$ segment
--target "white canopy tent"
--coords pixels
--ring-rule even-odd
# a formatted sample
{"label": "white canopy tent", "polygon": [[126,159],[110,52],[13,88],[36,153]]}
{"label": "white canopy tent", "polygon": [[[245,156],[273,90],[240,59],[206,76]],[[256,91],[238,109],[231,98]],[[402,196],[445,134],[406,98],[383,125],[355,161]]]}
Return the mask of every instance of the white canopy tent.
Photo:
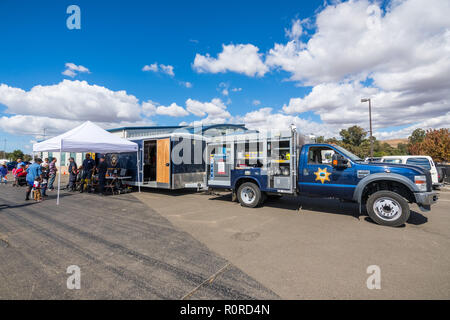
{"label": "white canopy tent", "polygon": [[[138,145],[135,143],[125,139],[123,139],[101,128],[95,124],[89,121],[88,121],[67,132],[60,135],[38,143],[33,145],[33,152],[61,152],[83,152],[108,153],[136,152],[137,158],[137,176],[139,192],[140,192],[139,160],[138,149]],[[57,204],[59,204],[61,169],[61,164],[60,162],[58,185]]]}

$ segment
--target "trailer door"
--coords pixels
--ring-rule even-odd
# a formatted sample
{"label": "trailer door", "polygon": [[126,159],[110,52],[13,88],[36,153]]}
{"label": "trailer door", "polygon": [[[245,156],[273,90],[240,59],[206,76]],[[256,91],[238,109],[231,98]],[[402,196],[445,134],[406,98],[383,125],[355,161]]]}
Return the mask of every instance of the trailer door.
{"label": "trailer door", "polygon": [[157,168],[156,177],[157,183],[170,184],[170,138],[165,139],[161,139],[157,140]]}

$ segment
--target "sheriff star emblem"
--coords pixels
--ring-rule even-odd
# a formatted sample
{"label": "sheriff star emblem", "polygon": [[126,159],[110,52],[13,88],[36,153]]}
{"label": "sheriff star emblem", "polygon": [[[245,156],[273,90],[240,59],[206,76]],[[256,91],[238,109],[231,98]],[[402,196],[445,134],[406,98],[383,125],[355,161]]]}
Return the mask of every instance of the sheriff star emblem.
{"label": "sheriff star emblem", "polygon": [[313,173],[317,176],[316,177],[315,181],[320,180],[322,184],[326,181],[330,181],[329,176],[332,174],[329,172],[327,172],[327,168],[322,168],[324,169],[318,168],[318,171],[317,171]]}

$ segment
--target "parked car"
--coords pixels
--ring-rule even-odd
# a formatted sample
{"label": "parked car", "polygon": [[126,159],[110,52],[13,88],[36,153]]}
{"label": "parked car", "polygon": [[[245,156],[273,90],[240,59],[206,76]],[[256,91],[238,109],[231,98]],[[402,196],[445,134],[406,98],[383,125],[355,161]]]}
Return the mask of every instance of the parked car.
{"label": "parked car", "polygon": [[382,157],[381,162],[388,163],[402,164],[413,165],[421,167],[429,171],[431,175],[432,179],[432,183],[434,188],[438,188],[440,185],[438,174],[435,163],[430,156],[414,156],[410,155],[408,156],[386,156]]}
{"label": "parked car", "polygon": [[448,164],[440,163],[436,163],[436,167],[438,172],[438,175],[439,183],[444,184],[450,184],[450,165]]}
{"label": "parked car", "polygon": [[6,165],[9,172],[10,171],[14,169],[17,165],[17,162],[15,161],[10,161],[12,162],[8,162]]}
{"label": "parked car", "polygon": [[375,157],[369,158],[371,157],[367,157],[363,160],[366,162],[379,162],[381,161],[381,157]]}
{"label": "parked car", "polygon": [[438,174],[438,182],[442,184],[443,182],[444,184],[445,172],[445,171],[443,167],[436,166],[438,167],[436,167]]}
{"label": "parked car", "polygon": [[[6,164],[7,166],[8,171],[10,171],[17,167],[17,161],[11,161]],[[26,165],[28,165],[32,162],[27,161],[23,161],[23,163]]]}

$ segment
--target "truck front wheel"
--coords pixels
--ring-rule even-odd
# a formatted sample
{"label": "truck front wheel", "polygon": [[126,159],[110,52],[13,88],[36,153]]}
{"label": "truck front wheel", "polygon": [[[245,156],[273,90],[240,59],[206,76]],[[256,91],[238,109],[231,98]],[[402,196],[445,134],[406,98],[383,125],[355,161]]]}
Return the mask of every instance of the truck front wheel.
{"label": "truck front wheel", "polygon": [[397,227],[404,224],[409,219],[410,211],[407,201],[400,195],[394,192],[385,190],[376,192],[369,196],[366,206],[368,214],[372,220],[381,225]]}
{"label": "truck front wheel", "polygon": [[239,201],[241,205],[245,207],[249,207],[253,208],[258,206],[262,201],[262,196],[261,192],[259,188],[256,184],[250,182],[246,182],[241,185],[238,189],[237,195]]}

